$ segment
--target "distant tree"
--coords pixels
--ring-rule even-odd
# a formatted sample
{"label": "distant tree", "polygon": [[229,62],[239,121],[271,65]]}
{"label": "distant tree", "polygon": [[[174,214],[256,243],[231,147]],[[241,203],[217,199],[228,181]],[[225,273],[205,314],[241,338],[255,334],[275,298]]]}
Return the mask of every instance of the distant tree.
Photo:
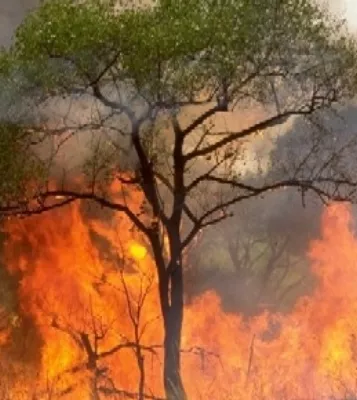
{"label": "distant tree", "polygon": [[[257,199],[235,209],[234,217],[222,222],[219,226],[208,229],[203,233],[194,245],[189,248],[186,256],[185,271],[186,294],[189,301],[204,291],[214,290],[222,297],[222,304],[225,310],[242,314],[247,317],[261,313],[264,309],[284,311],[289,309],[299,295],[304,294],[313,287],[313,279],[308,270],[308,261],[306,256],[312,222],[310,209],[306,213],[298,202],[299,196],[283,195],[280,202],[276,202],[277,192],[264,199]],[[286,204],[297,206],[294,213],[288,215]],[[296,224],[301,222],[306,227],[302,232]],[[273,215],[280,204],[277,217]]]}
{"label": "distant tree", "polygon": [[[90,133],[91,155],[87,154],[80,168],[66,170],[56,188],[41,181],[34,191],[21,191],[17,202],[4,200],[3,211],[21,214],[39,212],[80,199],[87,199],[126,215],[147,239],[156,263],[164,331],[164,386],[169,400],[186,398],[180,372],[180,348],[184,298],[182,257],[185,250],[200,231],[229,217],[231,206],[274,190],[290,187],[313,193],[323,199],[351,199],[355,192],[356,180],[344,166],[341,157],[323,158],[318,167],[303,169],[298,166],[297,173],[282,169],[280,174],[270,175],[262,174],[259,179],[248,179],[243,172],[244,148],[247,142],[257,141],[274,128],[284,129],[293,117],[310,117],[354,96],[356,91],[356,45],[340,21],[335,21],[310,0],[247,0],[225,1],[197,0],[179,1],[163,0],[142,7],[118,6],[115,1],[88,0],[80,2],[69,0],[44,1],[38,10],[27,18],[17,31],[12,48],[1,56],[1,64],[8,87],[14,87],[40,108],[36,123],[20,125],[28,141],[34,134],[46,146],[53,138],[51,156],[48,160],[41,152],[44,169],[50,177],[54,170],[48,168],[62,145],[75,135]],[[126,202],[126,192],[139,187],[145,198],[140,211]],[[66,104],[68,111],[55,127],[51,120],[40,119],[51,109],[59,112],[60,104]],[[86,104],[88,109],[91,99],[90,118],[83,118],[84,111],[70,113],[70,106]],[[115,199],[107,188],[112,179],[120,183]],[[222,114],[237,116],[234,124],[222,124]],[[241,112],[246,109],[256,111],[254,118],[242,120]],[[78,184],[78,174],[84,179]]]}

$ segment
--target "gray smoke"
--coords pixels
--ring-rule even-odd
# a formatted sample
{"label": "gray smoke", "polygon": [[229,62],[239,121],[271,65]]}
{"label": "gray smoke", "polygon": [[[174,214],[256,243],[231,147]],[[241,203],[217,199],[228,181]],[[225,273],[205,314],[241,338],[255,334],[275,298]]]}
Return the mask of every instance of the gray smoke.
{"label": "gray smoke", "polygon": [[27,14],[32,10],[39,4],[39,0],[1,0],[0,5],[0,46],[8,47],[11,43],[11,39],[16,28],[22,21]]}
{"label": "gray smoke", "polygon": [[[264,282],[264,271],[260,269],[268,267],[272,258],[278,268],[284,267],[284,263],[293,260],[291,272],[294,280],[303,277],[300,287],[296,287],[281,304],[275,297],[274,290],[267,290],[265,297],[261,296],[263,305],[279,309],[293,305],[297,298],[313,289],[314,279],[309,270],[308,252],[310,241],[319,237],[321,220],[324,204],[317,196],[307,192],[303,197],[301,192],[293,189],[288,189],[269,193],[260,198],[237,204],[234,210],[235,214],[232,218],[207,231],[200,245],[193,250],[192,259],[193,268],[189,270],[187,279],[188,297],[193,297],[203,291],[213,289],[221,296],[223,305],[227,310],[242,312],[246,314],[260,312],[260,303],[254,304],[263,284],[267,284],[273,287],[274,281],[279,281],[279,271],[272,275],[269,282]],[[316,172],[338,178],[348,177],[356,181],[357,121],[357,105],[352,103],[333,113],[319,116],[320,129],[303,119],[296,119],[285,132],[274,139],[273,150],[264,148],[255,153],[256,157],[264,159],[270,158],[270,167],[267,172],[251,175],[250,180],[257,185],[263,185],[296,176],[301,179],[308,178]],[[266,243],[270,243],[279,256],[271,258],[271,250],[258,263],[255,257],[259,257],[260,246],[263,250]],[[284,245],[284,252],[279,253],[279,248]],[[356,206],[352,209],[356,214]],[[233,260],[231,255],[233,245]]]}

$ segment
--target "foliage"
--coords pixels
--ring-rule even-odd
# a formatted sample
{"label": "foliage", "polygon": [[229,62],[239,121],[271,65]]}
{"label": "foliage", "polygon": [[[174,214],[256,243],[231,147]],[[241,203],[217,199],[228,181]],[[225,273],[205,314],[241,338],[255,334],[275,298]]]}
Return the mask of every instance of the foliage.
{"label": "foliage", "polygon": [[21,200],[26,202],[27,196],[31,196],[27,189],[29,189],[32,181],[41,177],[44,172],[43,165],[30,148],[32,139],[20,125],[4,123],[0,125],[0,201],[4,204],[11,206],[12,202]]}
{"label": "foliage", "polygon": [[71,0],[53,0],[45,2],[37,12],[30,15],[17,31],[15,43],[11,52],[20,63],[25,64],[28,76],[49,87],[70,91],[114,79],[133,82],[136,88],[151,96],[157,96],[166,101],[191,99],[205,91],[215,91],[218,84],[226,83],[232,96],[238,95],[245,80],[254,75],[250,88],[250,97],[257,96],[262,100],[270,94],[269,77],[278,74],[283,81],[288,79],[306,87],[312,83],[327,86],[327,79],[338,79],[340,88],[349,91],[355,83],[355,73],[349,69],[355,65],[355,43],[344,32],[344,27],[334,22],[309,0],[257,1],[242,0],[219,2],[210,0],[188,1],[159,1],[156,7],[118,10],[113,1],[88,0],[78,3]]}

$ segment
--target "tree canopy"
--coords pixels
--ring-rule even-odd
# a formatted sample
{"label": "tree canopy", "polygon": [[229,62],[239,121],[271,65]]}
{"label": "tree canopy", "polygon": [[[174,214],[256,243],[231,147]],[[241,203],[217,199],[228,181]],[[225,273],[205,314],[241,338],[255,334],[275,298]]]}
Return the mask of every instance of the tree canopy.
{"label": "tree canopy", "polygon": [[[332,101],[341,95],[352,94],[355,83],[355,43],[346,33],[342,24],[337,24],[309,0],[259,1],[253,2],[246,0],[220,2],[203,0],[182,2],[160,1],[154,6],[120,9],[114,1],[89,0],[79,3],[69,0],[45,1],[36,13],[30,14],[17,31],[11,54],[27,76],[43,87],[70,92],[81,89],[91,89],[96,92],[101,85],[116,80],[125,81],[133,85],[152,105],[172,107],[181,103],[201,99],[204,92],[211,98],[216,95],[227,95],[230,100],[239,99],[244,95],[263,101],[272,100],[271,79],[279,83],[279,92],[285,89],[296,97],[307,91],[316,91],[314,99]],[[287,104],[281,104],[281,112],[293,112]]]}

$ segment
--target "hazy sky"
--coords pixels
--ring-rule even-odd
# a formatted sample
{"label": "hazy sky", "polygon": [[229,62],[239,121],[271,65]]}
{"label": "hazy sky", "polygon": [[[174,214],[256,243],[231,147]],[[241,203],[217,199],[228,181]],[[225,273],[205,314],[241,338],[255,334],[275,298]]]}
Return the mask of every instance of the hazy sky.
{"label": "hazy sky", "polygon": [[21,21],[28,11],[32,9],[36,5],[39,3],[39,0],[0,0],[0,47],[3,45],[7,45],[10,43],[11,37],[15,28]]}
{"label": "hazy sky", "polygon": [[345,5],[344,6],[345,10],[345,14],[350,26],[352,30],[357,30],[357,0],[346,0],[344,1]]}

